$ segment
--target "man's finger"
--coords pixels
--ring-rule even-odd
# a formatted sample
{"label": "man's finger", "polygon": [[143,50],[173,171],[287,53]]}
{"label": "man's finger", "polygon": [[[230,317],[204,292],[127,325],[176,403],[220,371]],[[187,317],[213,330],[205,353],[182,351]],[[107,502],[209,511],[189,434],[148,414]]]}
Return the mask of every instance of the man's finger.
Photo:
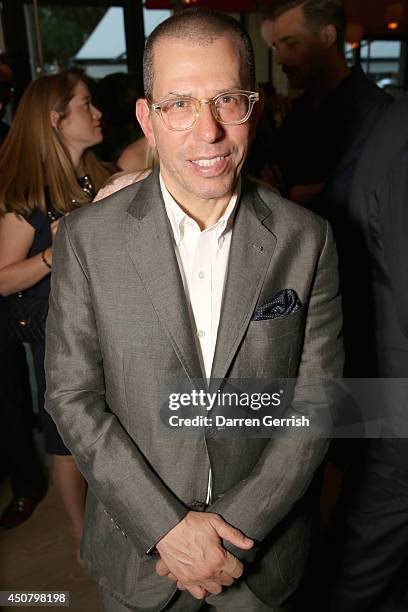
{"label": "man's finger", "polygon": [[207,582],[203,583],[203,587],[208,593],[215,594],[220,594],[222,591],[222,585],[215,581],[205,581]]}
{"label": "man's finger", "polygon": [[232,585],[234,581],[234,577],[231,576],[231,575],[224,571],[220,571],[216,576],[215,580],[221,585],[224,586],[230,586]]}
{"label": "man's finger", "polygon": [[236,546],[241,549],[251,549],[255,542],[251,539],[246,537],[240,530],[233,527],[221,519],[221,520],[214,521],[213,526],[216,530],[219,537],[228,541],[232,544]]}
{"label": "man's finger", "polygon": [[225,572],[231,576],[236,579],[242,575],[243,571],[243,564],[234,556],[231,553],[227,552],[226,558],[223,570]]}
{"label": "man's finger", "polygon": [[197,585],[187,584],[189,585],[184,585],[186,590],[188,590],[194,598],[199,599],[203,599],[207,596],[207,592],[204,588]]}
{"label": "man's finger", "polygon": [[166,564],[160,559],[159,559],[156,564],[156,573],[160,576],[166,576],[170,573],[168,568]]}

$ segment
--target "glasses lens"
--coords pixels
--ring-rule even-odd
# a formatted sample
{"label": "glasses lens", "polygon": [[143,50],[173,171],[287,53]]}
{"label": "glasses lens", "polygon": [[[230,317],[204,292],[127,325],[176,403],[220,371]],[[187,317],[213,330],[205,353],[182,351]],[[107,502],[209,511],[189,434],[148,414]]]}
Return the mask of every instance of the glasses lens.
{"label": "glasses lens", "polygon": [[162,103],[161,108],[162,116],[166,124],[171,128],[175,130],[181,130],[186,129],[194,123],[196,116],[196,109],[195,102],[188,98],[181,98]]}
{"label": "glasses lens", "polygon": [[224,94],[215,101],[215,106],[219,120],[224,123],[232,123],[242,121],[248,113],[250,104],[249,97],[245,94],[232,94]]}

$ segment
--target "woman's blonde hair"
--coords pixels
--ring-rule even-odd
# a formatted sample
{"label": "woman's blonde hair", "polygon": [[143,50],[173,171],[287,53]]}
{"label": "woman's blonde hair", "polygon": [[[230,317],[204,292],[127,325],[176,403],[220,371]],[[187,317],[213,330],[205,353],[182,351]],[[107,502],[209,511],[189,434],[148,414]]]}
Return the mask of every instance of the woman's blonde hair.
{"label": "woman's blonde hair", "polygon": [[[91,200],[78,185],[76,172],[68,152],[61,139],[58,128],[54,128],[51,123],[51,111],[56,111],[62,119],[67,115],[69,102],[74,96],[74,91],[79,81],[87,82],[80,71],[70,70],[56,75],[42,76],[30,83],[22,97],[8,134],[0,150],[0,213],[11,212],[18,214],[30,214],[36,207],[46,211],[45,188],[48,187],[53,208],[65,214]],[[106,180],[110,173],[89,149],[83,157],[86,172],[90,178],[97,191]]]}

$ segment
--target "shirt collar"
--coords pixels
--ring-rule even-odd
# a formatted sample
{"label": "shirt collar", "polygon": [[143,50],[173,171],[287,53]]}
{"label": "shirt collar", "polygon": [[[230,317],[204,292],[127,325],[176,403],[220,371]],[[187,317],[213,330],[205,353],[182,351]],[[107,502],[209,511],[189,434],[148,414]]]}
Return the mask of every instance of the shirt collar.
{"label": "shirt collar", "polygon": [[[161,174],[160,175],[160,186],[164,201],[166,212],[169,219],[173,234],[177,247],[179,246],[184,234],[185,222],[190,218],[181,208],[167,189]],[[207,231],[217,226],[217,239],[232,225],[233,217],[233,213],[240,196],[241,190],[241,176],[237,181],[233,194],[224,213],[214,225],[203,231]]]}

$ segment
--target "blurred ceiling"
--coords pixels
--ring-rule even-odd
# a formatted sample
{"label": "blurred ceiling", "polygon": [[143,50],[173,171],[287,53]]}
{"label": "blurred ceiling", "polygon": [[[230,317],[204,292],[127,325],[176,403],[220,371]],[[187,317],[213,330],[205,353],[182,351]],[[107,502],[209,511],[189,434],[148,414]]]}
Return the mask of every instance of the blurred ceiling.
{"label": "blurred ceiling", "polygon": [[[408,38],[408,0],[342,0],[346,11],[348,22],[359,23],[363,25],[366,36],[392,36],[400,38]],[[273,0],[177,0],[146,0],[145,8],[158,8],[172,9],[175,5],[187,7],[199,6],[211,8],[229,12],[238,12],[242,13],[262,11],[262,6],[265,10],[273,4]],[[399,25],[391,31],[386,24],[391,21]]]}
{"label": "blurred ceiling", "polygon": [[[342,0],[346,11],[348,22],[354,22],[361,23],[364,27],[367,36],[384,34],[393,35],[399,37],[408,37],[408,0],[392,1],[394,0]],[[387,25],[388,21],[398,23],[398,27],[394,30],[388,29]],[[398,21],[395,20],[398,16]]]}

